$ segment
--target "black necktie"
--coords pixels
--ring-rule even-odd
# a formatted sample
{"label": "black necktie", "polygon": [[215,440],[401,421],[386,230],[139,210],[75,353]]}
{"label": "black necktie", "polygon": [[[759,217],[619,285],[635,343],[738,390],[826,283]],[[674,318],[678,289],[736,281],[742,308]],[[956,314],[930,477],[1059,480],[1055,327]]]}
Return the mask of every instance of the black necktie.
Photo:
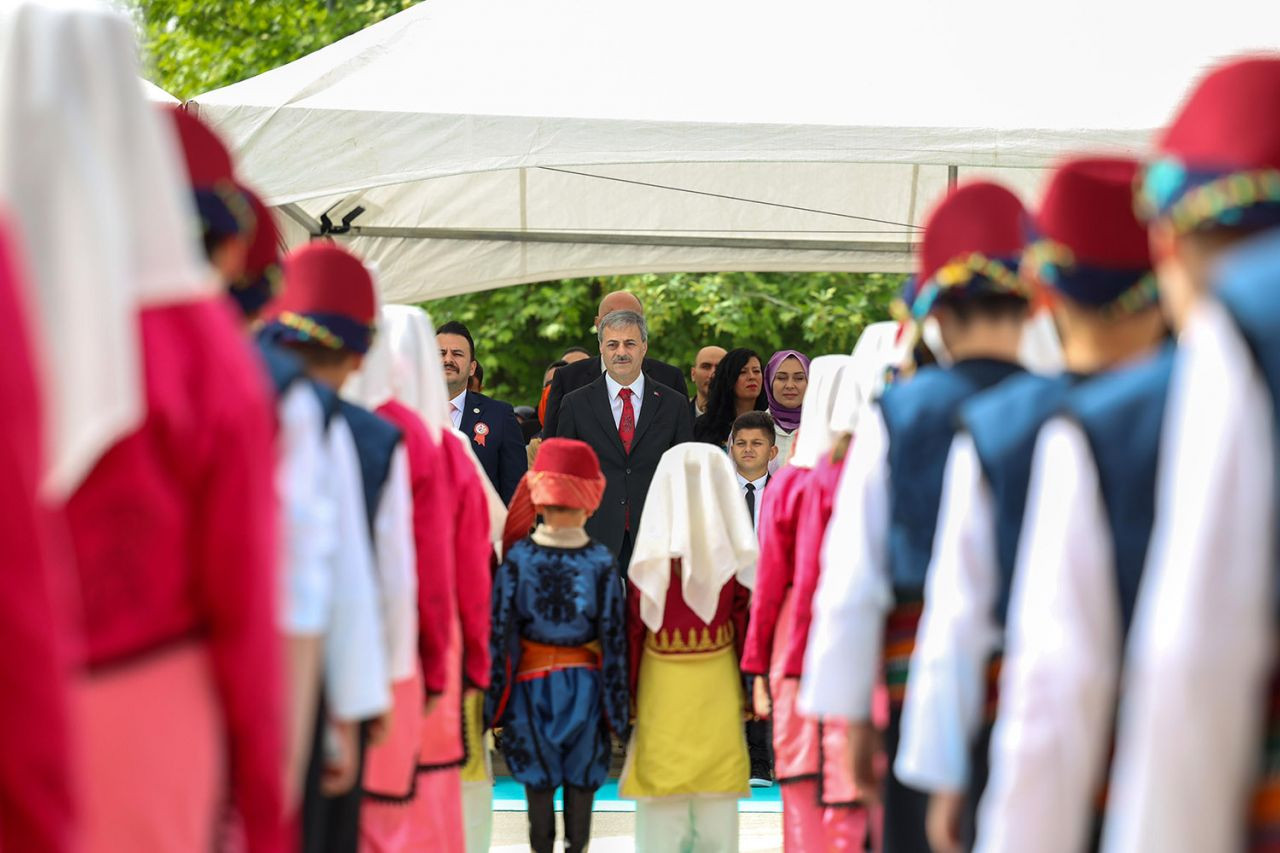
{"label": "black necktie", "polygon": [[754,530],[755,524],[755,492],[756,488],[753,483],[748,482],[745,486],[746,491],[745,498],[748,511]]}

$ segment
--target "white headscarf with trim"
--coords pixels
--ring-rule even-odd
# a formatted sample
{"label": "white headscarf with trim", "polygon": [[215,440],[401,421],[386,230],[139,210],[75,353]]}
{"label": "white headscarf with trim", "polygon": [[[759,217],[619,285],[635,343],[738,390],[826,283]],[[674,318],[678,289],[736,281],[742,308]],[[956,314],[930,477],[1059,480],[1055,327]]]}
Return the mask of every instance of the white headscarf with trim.
{"label": "white headscarf with trim", "polygon": [[756,535],[729,458],[723,450],[710,444],[689,442],[675,446],[664,454],[652,478],[627,575],[641,593],[641,617],[648,629],[657,632],[662,626],[673,558],[681,559],[681,591],[685,602],[698,617],[709,624],[716,612],[723,587],[734,578],[750,589],[754,586],[758,549]]}
{"label": "white headscarf with trim", "polygon": [[219,287],[198,243],[199,227],[174,132],[141,92],[133,23],[121,14],[99,3],[16,0],[0,6],[0,204],[11,217],[32,286],[26,300],[42,375],[47,454],[44,490],[55,499],[72,494],[105,451],[141,423],[146,410],[137,316],[139,307],[215,296]]}
{"label": "white headscarf with trim", "polygon": [[789,464],[796,467],[810,469],[814,467],[822,456],[830,452],[841,432],[832,428],[832,415],[839,392],[853,362],[852,357],[847,355],[824,355],[812,360],[808,373],[809,382],[796,439]]}

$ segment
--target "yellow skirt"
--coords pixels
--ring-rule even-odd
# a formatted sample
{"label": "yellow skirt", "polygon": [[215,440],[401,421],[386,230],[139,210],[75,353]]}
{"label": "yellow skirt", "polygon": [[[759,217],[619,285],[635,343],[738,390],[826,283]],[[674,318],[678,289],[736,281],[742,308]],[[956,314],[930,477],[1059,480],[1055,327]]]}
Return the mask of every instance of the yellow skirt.
{"label": "yellow skirt", "polygon": [[637,718],[619,785],[619,795],[630,799],[708,795],[748,796],[749,760],[744,736],[743,695],[736,654],[731,646],[712,653],[665,655],[646,647],[641,661],[636,701]]}
{"label": "yellow skirt", "polygon": [[489,733],[483,730],[483,712],[484,694],[478,692],[465,698],[463,708],[464,732],[467,755],[467,760],[461,771],[462,782],[492,782],[489,746]]}

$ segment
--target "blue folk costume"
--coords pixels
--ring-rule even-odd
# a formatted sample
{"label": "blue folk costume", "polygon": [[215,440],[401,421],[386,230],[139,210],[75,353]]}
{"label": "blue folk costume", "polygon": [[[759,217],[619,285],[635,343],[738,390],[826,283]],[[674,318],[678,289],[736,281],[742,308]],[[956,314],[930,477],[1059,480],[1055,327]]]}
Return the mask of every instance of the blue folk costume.
{"label": "blue folk costume", "polygon": [[530,843],[535,853],[553,850],[555,839],[554,791],[564,787],[566,851],[585,850],[590,836],[591,808],[595,790],[606,781],[611,757],[611,735],[627,738],[630,715],[625,601],[611,550],[590,538],[582,527],[552,529],[542,524],[529,536],[536,506],[595,510],[606,485],[593,449],[581,441],[549,438],[542,444],[533,469],[520,481],[510,507],[504,537],[506,557],[494,581],[491,639],[492,677],[485,704],[486,724],[501,729],[501,749],[513,777],[525,786],[529,801]]}

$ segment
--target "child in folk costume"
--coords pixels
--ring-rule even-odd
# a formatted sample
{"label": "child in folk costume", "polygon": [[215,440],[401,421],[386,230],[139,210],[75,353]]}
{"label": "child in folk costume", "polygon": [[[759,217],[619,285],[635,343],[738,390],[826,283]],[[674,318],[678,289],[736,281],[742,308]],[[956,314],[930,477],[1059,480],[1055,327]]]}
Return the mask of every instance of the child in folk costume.
{"label": "child in folk costume", "polygon": [[[537,853],[551,853],[555,843],[554,795],[558,786],[564,789],[565,850],[574,853],[588,849],[594,792],[606,781],[611,757],[611,735],[626,737],[629,717],[624,600],[612,553],[585,533],[585,521],[599,504],[605,484],[594,450],[581,441],[555,438],[543,441],[533,469],[522,478],[511,503],[504,543],[510,545],[495,580],[492,622],[492,681],[486,705],[486,719],[504,732],[500,743],[510,771],[527,789],[531,848]],[[544,521],[527,537],[536,512]]]}
{"label": "child in folk costume", "polygon": [[[772,717],[776,774],[782,788],[785,845],[788,850],[825,849],[824,810],[821,801],[819,780],[822,770],[819,720],[798,714],[794,702],[800,679],[786,676],[786,660],[796,605],[797,539],[814,472],[813,468],[829,428],[816,422],[828,414],[827,404],[834,399],[838,380],[850,360],[848,356],[820,356],[809,365],[808,392],[796,443],[796,455],[776,474],[763,509],[760,558],[742,662],[743,671],[754,678],[754,704],[757,715]],[[815,559],[822,534],[819,529],[816,543],[811,542]]]}
{"label": "child in folk costume", "polygon": [[[1043,425],[1066,407],[1074,391],[1111,369],[1125,366],[1154,352],[1165,333],[1149,259],[1146,230],[1133,215],[1132,190],[1138,163],[1121,158],[1075,158],[1057,166],[1031,222],[1032,241],[1022,261],[1020,274],[1047,297],[1063,342],[1067,371],[1051,375],[1026,374],[976,396],[960,409],[958,432],[951,447],[922,620],[903,715],[903,736],[894,771],[905,783],[931,793],[929,836],[935,850],[957,850],[972,844],[974,812],[987,782],[987,751],[996,708],[995,690],[1010,590],[1014,581],[1037,434]],[[1027,837],[1021,843],[1047,848],[1057,841]],[[1074,571],[1073,558],[1067,550],[1061,557],[1064,571]],[[1036,573],[1044,570],[1043,560],[1026,567]]]}
{"label": "child in folk costume", "polygon": [[[318,726],[303,820],[305,850],[354,851],[358,846],[363,792],[357,783],[363,768],[366,743],[379,743],[390,733],[392,688],[412,677],[417,657],[417,576],[410,460],[403,431],[385,418],[340,397],[332,431],[350,433],[356,452],[354,468],[349,459],[333,473],[345,481],[343,495],[348,506],[357,505],[364,511],[353,526],[350,512],[344,513],[338,539],[369,563],[378,585],[384,658],[373,657],[366,665],[379,666],[389,701],[359,727],[353,720],[339,720],[335,728],[346,737],[345,748],[356,755],[354,778],[325,779],[320,776],[322,738],[329,725]],[[284,262],[284,285],[281,295],[268,309],[271,317],[262,334],[298,357],[311,379],[336,394],[361,364],[372,343],[376,304],[372,278],[362,262],[344,249],[330,244],[313,243],[289,253]],[[347,655],[351,650],[330,647],[330,654]]]}
{"label": "child in folk costume", "polygon": [[448,575],[438,575],[440,567],[431,567],[437,579],[431,584],[421,620],[434,628],[433,646],[446,643],[445,652],[435,655],[422,648],[422,664],[427,691],[440,693],[422,722],[415,795],[409,807],[410,846],[446,850],[469,850],[488,850],[492,811],[492,781],[482,721],[483,686],[488,684],[488,652],[493,540],[500,542],[506,510],[470,448],[470,440],[452,428],[447,412],[447,394],[434,329],[428,315],[416,306],[388,305],[381,308],[382,328],[390,353],[395,399],[417,413],[438,445],[445,464],[446,501],[438,507],[448,508],[451,556]]}
{"label": "child in folk costume", "polygon": [[[427,798],[426,810],[448,809],[448,820],[439,821],[435,831],[453,830],[440,845],[460,844],[462,811],[459,797],[444,798],[428,784],[418,785],[424,723],[434,724],[433,713],[442,696],[448,696],[455,743],[460,726],[461,650],[456,601],[462,584],[468,584],[470,593],[488,600],[489,564],[463,564],[464,576],[459,580],[457,557],[466,558],[477,549],[457,546],[460,540],[477,539],[482,546],[487,544],[487,529],[440,523],[441,507],[453,507],[478,512],[484,498],[470,468],[449,459],[451,443],[443,441],[438,427],[434,437],[425,422],[398,398],[403,371],[396,371],[390,336],[383,334],[372,346],[358,373],[348,379],[342,391],[403,430],[412,484],[413,529],[416,556],[418,632],[415,657],[396,670],[393,684],[395,714],[389,739],[369,751],[362,782],[367,799],[361,821],[361,849],[371,853],[407,849],[415,830],[413,817],[425,810],[415,800]],[[457,776],[457,765],[440,771]],[[379,313],[385,324],[388,315],[385,308]],[[454,467],[460,468],[461,477],[454,479]]]}
{"label": "child in folk costume", "polygon": [[[897,750],[898,727],[909,658],[922,605],[948,450],[955,431],[955,415],[966,399],[1021,372],[1016,358],[1027,307],[1027,288],[1015,275],[1024,244],[1022,205],[1009,190],[992,183],[975,182],[956,189],[935,208],[927,222],[919,260],[919,290],[912,306],[918,320],[934,319],[952,366],[925,368],[885,391],[875,409],[862,417],[839,484],[824,549],[824,567],[814,602],[814,620],[805,655],[800,707],[809,713],[841,717],[854,723],[851,746],[859,785],[875,785],[876,740],[870,723],[873,693],[883,665],[890,694],[890,712],[885,744],[891,762]],[[926,797],[889,776],[884,796],[884,848],[889,853],[929,850],[925,834]]]}
{"label": "child in folk costume", "polygon": [[1106,850],[1276,850],[1280,845],[1280,707],[1276,676],[1276,498],[1277,302],[1280,273],[1280,124],[1274,109],[1258,110],[1258,104],[1280,104],[1280,57],[1273,53],[1231,62],[1201,80],[1159,143],[1142,176],[1139,198],[1147,215],[1161,288],[1189,309],[1179,344],[1156,483],[1159,487],[1151,546],[1128,645],[1124,689],[1103,845]]}
{"label": "child in folk costume", "polygon": [[687,442],[667,450],[655,471],[628,576],[628,626],[631,679],[637,719],[619,786],[620,795],[637,800],[637,849],[646,853],[669,851],[735,851],[738,843],[737,799],[748,795],[748,758],[742,725],[744,701],[739,665],[758,552],[755,533],[728,457],[718,446]]}
{"label": "child in folk costume", "polygon": [[[25,297],[53,376],[50,489],[67,495],[66,524],[82,608],[84,674],[75,706],[84,850],[197,850],[214,838],[231,790],[249,851],[287,850],[283,819],[281,674],[277,629],[271,406],[255,359],[199,251],[176,143],[169,126],[141,97],[133,27],[127,18],[91,4],[20,3],[7,4],[0,16],[0,56],[4,57],[0,126],[5,155],[0,166],[0,196],[19,224],[34,286]],[[54,796],[57,781],[28,773],[26,783]]]}

